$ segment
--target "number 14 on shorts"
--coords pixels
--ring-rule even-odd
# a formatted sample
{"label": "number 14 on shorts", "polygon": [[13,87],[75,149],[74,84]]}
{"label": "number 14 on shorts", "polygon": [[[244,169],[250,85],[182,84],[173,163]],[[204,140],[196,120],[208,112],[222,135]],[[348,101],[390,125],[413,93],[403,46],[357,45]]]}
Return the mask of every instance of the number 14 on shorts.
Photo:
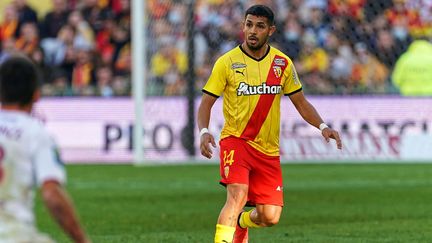
{"label": "number 14 on shorts", "polygon": [[234,156],[235,150],[230,150],[229,152],[226,150],[223,151],[224,155],[223,160],[224,162],[224,166],[229,166],[233,164],[234,162]]}
{"label": "number 14 on shorts", "polygon": [[229,166],[231,166],[234,162],[234,156],[235,150],[230,150],[229,152],[226,150],[223,151],[224,157],[223,155],[224,168],[224,172],[225,178],[228,178],[229,172]]}

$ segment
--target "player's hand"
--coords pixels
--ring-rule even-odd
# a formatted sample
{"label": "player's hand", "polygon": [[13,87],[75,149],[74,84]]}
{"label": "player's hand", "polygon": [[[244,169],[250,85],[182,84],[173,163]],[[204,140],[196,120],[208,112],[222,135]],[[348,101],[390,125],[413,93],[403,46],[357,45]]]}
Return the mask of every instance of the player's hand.
{"label": "player's hand", "polygon": [[337,147],[338,149],[342,149],[342,143],[339,135],[337,131],[331,128],[328,127],[322,130],[322,135],[328,143],[331,140],[329,139],[334,139],[336,141]]}
{"label": "player's hand", "polygon": [[213,152],[211,146],[210,148],[210,144],[215,148],[216,148],[216,144],[213,136],[209,133],[205,133],[201,136],[200,141],[200,146],[201,154],[206,157],[210,159],[212,156]]}

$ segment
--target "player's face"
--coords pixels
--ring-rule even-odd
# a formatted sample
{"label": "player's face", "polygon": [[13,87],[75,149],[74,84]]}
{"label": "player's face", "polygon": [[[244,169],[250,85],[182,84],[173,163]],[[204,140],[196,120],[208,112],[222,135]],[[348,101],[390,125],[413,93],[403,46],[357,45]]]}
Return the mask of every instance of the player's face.
{"label": "player's face", "polygon": [[258,50],[262,48],[267,42],[269,37],[274,33],[275,29],[275,25],[270,25],[266,17],[256,16],[248,14],[244,22],[243,26],[243,30],[245,37],[245,41],[249,49],[254,50]]}

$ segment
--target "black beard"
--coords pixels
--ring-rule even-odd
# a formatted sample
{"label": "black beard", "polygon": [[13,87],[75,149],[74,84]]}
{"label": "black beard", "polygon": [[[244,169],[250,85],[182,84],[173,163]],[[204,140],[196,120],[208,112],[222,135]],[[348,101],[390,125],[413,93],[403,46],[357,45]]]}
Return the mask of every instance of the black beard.
{"label": "black beard", "polygon": [[246,42],[246,43],[247,45],[250,50],[256,51],[261,49],[265,44],[265,43],[255,46],[253,46],[247,43],[249,42]]}

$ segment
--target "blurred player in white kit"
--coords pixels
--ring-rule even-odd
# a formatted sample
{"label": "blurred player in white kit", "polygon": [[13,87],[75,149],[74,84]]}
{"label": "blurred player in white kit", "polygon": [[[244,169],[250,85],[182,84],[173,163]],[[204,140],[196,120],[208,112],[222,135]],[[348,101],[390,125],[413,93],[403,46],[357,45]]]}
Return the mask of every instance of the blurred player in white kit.
{"label": "blurred player in white kit", "polygon": [[41,123],[30,115],[33,103],[37,101],[40,95],[37,82],[36,68],[30,61],[23,57],[16,56],[8,59],[0,66],[0,100],[1,104],[0,117],[0,243],[43,243],[54,242],[50,237],[37,231],[35,224],[35,216],[33,211],[35,187],[40,188],[43,201],[53,217],[60,226],[70,237],[75,242],[90,242],[80,224],[75,212],[74,207],[67,193],[63,188],[66,178],[63,164],[60,158],[53,140]]}

